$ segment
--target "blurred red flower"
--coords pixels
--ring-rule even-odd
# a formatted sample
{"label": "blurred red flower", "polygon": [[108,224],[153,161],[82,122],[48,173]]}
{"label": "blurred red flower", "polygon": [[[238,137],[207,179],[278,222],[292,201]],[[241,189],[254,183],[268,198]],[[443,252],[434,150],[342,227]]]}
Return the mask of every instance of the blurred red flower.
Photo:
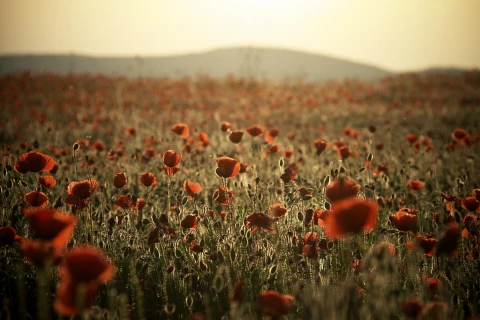
{"label": "blurred red flower", "polygon": [[49,156],[35,151],[31,151],[22,155],[17,159],[17,162],[14,167],[14,170],[19,173],[36,172],[49,171],[53,169],[55,164],[54,160]]}

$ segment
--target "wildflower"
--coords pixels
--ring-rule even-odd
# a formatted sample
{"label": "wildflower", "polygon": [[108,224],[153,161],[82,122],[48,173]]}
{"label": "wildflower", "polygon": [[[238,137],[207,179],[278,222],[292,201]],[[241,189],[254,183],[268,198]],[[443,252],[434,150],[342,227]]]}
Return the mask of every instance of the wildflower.
{"label": "wildflower", "polygon": [[20,156],[17,160],[15,167],[14,165],[14,170],[19,173],[36,172],[49,171],[53,169],[55,164],[54,160],[49,156],[35,151],[31,151],[27,153]]}

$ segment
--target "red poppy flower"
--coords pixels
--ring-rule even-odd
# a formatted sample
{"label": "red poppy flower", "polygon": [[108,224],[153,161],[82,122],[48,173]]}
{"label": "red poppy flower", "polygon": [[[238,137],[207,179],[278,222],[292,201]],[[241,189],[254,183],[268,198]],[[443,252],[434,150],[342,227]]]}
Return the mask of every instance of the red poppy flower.
{"label": "red poppy flower", "polygon": [[68,186],[67,190],[68,194],[65,200],[66,203],[71,206],[76,205],[80,210],[86,207],[88,203],[88,200],[98,187],[99,185],[97,181],[93,179],[87,180],[89,179],[77,182],[71,182]]}
{"label": "red poppy flower", "polygon": [[425,182],[418,180],[410,180],[407,182],[407,186],[411,189],[414,190],[418,190],[422,189],[425,185]]}
{"label": "red poppy flower", "polygon": [[327,141],[323,139],[319,139],[314,141],[314,146],[316,147],[316,151],[317,155],[319,155],[326,149],[327,145]]}
{"label": "red poppy flower", "polygon": [[413,231],[415,228],[417,224],[418,218],[416,210],[412,210],[407,208],[401,208],[401,209],[391,216],[390,217],[391,222],[393,223],[398,230],[403,231]]}
{"label": "red poppy flower", "polygon": [[136,205],[136,209],[141,210],[146,206],[146,202],[144,198],[138,198],[137,201]]}
{"label": "red poppy flower", "polygon": [[202,191],[202,188],[200,184],[198,183],[192,182],[188,180],[185,180],[184,185],[183,184],[184,189],[187,194],[189,199],[192,200],[194,199],[194,196]]}
{"label": "red poppy flower", "polygon": [[[433,256],[434,252],[434,250],[438,242],[438,240],[434,238],[421,236],[417,236],[415,241],[417,246],[421,249],[426,256]],[[414,244],[411,242],[407,242],[406,246],[410,249],[415,250]]]}
{"label": "red poppy flower", "polygon": [[169,167],[165,165],[163,168],[167,175],[171,177],[172,176],[176,174],[177,172],[181,171],[181,168],[174,166],[176,167]]}
{"label": "red poppy flower", "polygon": [[190,131],[189,126],[183,123],[179,123],[174,125],[171,128],[172,131],[183,138],[187,138],[190,134]]}
{"label": "red poppy flower", "polygon": [[253,137],[255,137],[260,135],[263,134],[263,130],[260,126],[256,125],[254,125],[245,130]]}
{"label": "red poppy flower", "polygon": [[0,227],[0,246],[5,245],[11,245],[16,242],[17,243],[21,243],[25,240],[20,236],[18,235],[15,229],[9,226],[4,226],[6,227]]}
{"label": "red poppy flower", "polygon": [[39,178],[39,182],[43,187],[47,188],[51,188],[55,186],[56,184],[56,179],[52,176],[40,176]]}
{"label": "red poppy flower", "polygon": [[230,141],[237,144],[241,142],[244,132],[241,130],[234,130],[230,133],[229,137]]}
{"label": "red poppy flower", "polygon": [[331,202],[335,202],[347,198],[356,196],[360,188],[359,187],[354,180],[348,178],[346,179],[336,179],[330,182],[327,186],[326,191],[326,195]]}
{"label": "red poppy flower", "polygon": [[185,229],[195,229],[197,228],[198,220],[197,216],[194,214],[189,214],[182,220],[181,225],[181,227]]}
{"label": "red poppy flower", "polygon": [[186,319],[188,320],[207,320],[207,317],[202,313],[194,313],[196,314],[191,315]]}
{"label": "red poppy flower", "polygon": [[117,173],[115,177],[114,178],[114,186],[118,189],[124,187],[127,183],[127,177],[126,173]]}
{"label": "red poppy flower", "polygon": [[[102,251],[93,247],[85,246],[80,246],[71,250],[65,254],[64,261],[59,268],[59,274],[60,280],[55,299],[54,306],[55,311],[60,315],[69,317],[78,314],[81,310],[76,308],[80,302],[84,309],[88,309],[94,304],[99,285],[111,280],[115,274],[115,269]],[[78,291],[79,285],[83,286],[84,290]],[[81,292],[84,296],[77,296]]]}
{"label": "red poppy flower", "polygon": [[232,128],[232,124],[229,122],[222,122],[221,126],[221,130],[224,132],[226,132],[230,129]]}
{"label": "red poppy flower", "polygon": [[182,159],[182,155],[178,153],[173,150],[169,150],[165,152],[163,156],[163,159],[165,166],[172,168],[177,166],[181,160]]}
{"label": "red poppy flower", "polygon": [[248,166],[248,164],[246,163],[241,162],[240,164],[240,168],[239,173],[246,173],[246,170]]}
{"label": "red poppy flower", "polygon": [[156,185],[156,179],[155,175],[149,172],[146,172],[141,175],[140,180],[141,184],[147,187],[154,186]]}
{"label": "red poppy flower", "polygon": [[352,153],[348,146],[343,146],[338,149],[338,155],[343,159],[349,158]]}
{"label": "red poppy flower", "polygon": [[274,203],[276,204],[271,205],[269,209],[270,214],[274,217],[279,218],[284,217],[287,211],[287,210],[284,206],[278,203]]}
{"label": "red poppy flower", "polygon": [[327,219],[327,217],[331,214],[331,210],[324,210],[316,209],[313,214],[313,223],[316,225],[321,226],[325,226],[325,222]]}
{"label": "red poppy flower", "polygon": [[210,142],[208,136],[205,132],[201,132],[197,134],[197,139],[199,142],[200,147],[206,147],[210,145]]}
{"label": "red poppy flower", "polygon": [[265,317],[278,318],[283,315],[287,315],[290,307],[295,301],[294,297],[290,295],[283,295],[278,292],[274,290],[269,290],[267,291],[261,292],[257,298],[256,305],[256,312],[260,315]]}
{"label": "red poppy flower", "polygon": [[309,244],[317,245],[316,244],[319,239],[318,234],[315,232],[307,232],[304,237],[303,240],[304,245]]}
{"label": "red poppy flower", "polygon": [[293,150],[287,149],[285,150],[284,151],[283,155],[285,158],[289,158],[293,156],[294,152]]}
{"label": "red poppy flower", "polygon": [[287,168],[283,171],[285,172],[280,176],[280,178],[284,183],[289,183],[294,181],[294,175],[291,169]]}
{"label": "red poppy flower", "polygon": [[204,251],[204,248],[194,243],[192,243],[189,248],[190,250],[195,252],[200,253]]}
{"label": "red poppy flower", "polygon": [[423,306],[422,302],[416,298],[411,298],[403,303],[402,306],[402,312],[409,317],[413,319],[419,319],[421,314],[422,314]]}
{"label": "red poppy flower", "polygon": [[270,128],[272,129],[267,130],[266,135],[265,133],[264,139],[267,143],[271,144],[278,135],[279,134],[279,130],[275,128]]}
{"label": "red poppy flower", "polygon": [[452,222],[447,228],[446,232],[439,238],[436,248],[435,255],[438,256],[445,254],[455,256],[458,254],[458,243],[460,239],[460,230],[458,224]]}
{"label": "red poppy flower", "polygon": [[469,211],[475,211],[480,208],[480,203],[477,201],[475,197],[467,197],[462,200],[462,204],[463,208]]}
{"label": "red poppy flower", "polygon": [[422,281],[428,285],[428,290],[429,288],[431,298],[434,298],[438,293],[441,286],[441,281],[437,278],[423,278]]}
{"label": "red poppy flower", "polygon": [[136,203],[134,203],[132,198],[128,195],[120,195],[117,200],[115,204],[115,206],[123,209],[128,209],[126,208],[132,209],[136,209]]}
{"label": "red poppy flower", "polygon": [[43,207],[47,206],[49,202],[48,198],[44,193],[37,191],[33,191],[26,194],[25,193],[24,200],[25,202],[34,207]]}
{"label": "red poppy flower", "polygon": [[55,266],[60,262],[62,255],[63,251],[63,247],[58,247],[54,246],[51,242],[47,241],[37,240],[26,240],[21,243],[21,247],[24,257],[26,261],[34,265],[39,266],[44,266],[48,262],[53,262]]}
{"label": "red poppy flower", "polygon": [[234,284],[234,288],[233,295],[231,299],[229,299],[229,302],[235,302],[240,303],[243,301],[244,289],[244,281],[240,280],[236,280]]}
{"label": "red poppy flower", "polygon": [[65,247],[73,232],[77,219],[72,215],[66,214],[51,208],[45,209],[30,209],[26,208],[22,210],[28,220],[30,228],[33,232],[33,238],[37,240],[48,241],[56,247],[60,248]]}
{"label": "red poppy flower", "polygon": [[131,127],[125,130],[125,134],[128,136],[132,136],[136,134],[136,129],[135,127]]}
{"label": "red poppy flower", "polygon": [[478,201],[480,202],[480,189],[474,189],[472,192],[472,196]]}
{"label": "red poppy flower", "polygon": [[240,163],[238,160],[227,157],[220,157],[222,158],[217,158],[216,160],[218,167],[216,170],[216,172],[219,177],[228,178],[232,178],[236,176],[239,172],[240,170]]}
{"label": "red poppy flower", "polygon": [[261,228],[266,230],[270,232],[274,232],[276,230],[271,225],[277,221],[277,219],[268,217],[268,216],[262,213],[253,213],[246,217],[246,227],[250,229],[252,228],[254,229],[250,232],[253,233],[257,231],[257,230]]}
{"label": "red poppy flower", "polygon": [[311,258],[316,258],[318,255],[318,247],[314,244],[307,243],[309,244],[305,244],[302,249],[302,252],[306,257]]}
{"label": "red poppy flower", "polygon": [[407,134],[406,138],[410,143],[414,143],[417,139],[417,136],[415,134],[411,133],[409,134]]}
{"label": "red poppy flower", "polygon": [[335,203],[333,207],[332,212],[326,219],[326,229],[325,231],[328,237],[333,238],[343,238],[348,236],[352,233],[370,232],[376,227],[376,220],[378,213],[378,207],[376,203],[371,201],[364,201],[354,198],[350,198]]}
{"label": "red poppy flower", "polygon": [[19,173],[36,172],[49,171],[53,169],[55,164],[54,160],[49,156],[35,151],[31,151],[22,155],[17,159],[17,162],[14,167],[14,170]]}
{"label": "red poppy flower", "polygon": [[214,190],[213,197],[214,201],[215,200],[222,205],[227,205],[231,203],[233,199],[233,191],[229,190],[225,190],[224,186],[219,186],[219,188]]}
{"label": "red poppy flower", "polygon": [[469,136],[468,135],[468,134],[464,129],[460,128],[456,128],[452,133],[452,138],[456,140],[462,140]]}

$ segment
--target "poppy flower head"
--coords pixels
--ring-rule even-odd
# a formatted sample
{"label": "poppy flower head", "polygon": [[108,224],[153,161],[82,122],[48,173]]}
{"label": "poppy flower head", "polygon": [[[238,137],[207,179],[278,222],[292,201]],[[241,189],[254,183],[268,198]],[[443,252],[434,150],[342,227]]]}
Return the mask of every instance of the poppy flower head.
{"label": "poppy flower head", "polygon": [[456,128],[452,133],[452,138],[456,140],[462,140],[468,137],[469,136],[467,132],[464,129],[460,128]]}
{"label": "poppy flower head", "polygon": [[114,184],[115,188],[119,189],[120,188],[124,187],[127,183],[127,177],[126,173],[117,173],[115,177],[114,178]]}
{"label": "poppy flower head", "polygon": [[9,226],[4,226],[6,227],[0,227],[0,246],[7,245],[11,245],[16,242],[18,243],[22,243],[24,239],[20,236],[17,233],[15,229]]}
{"label": "poppy flower head", "polygon": [[346,179],[335,179],[328,184],[326,190],[326,195],[331,202],[335,202],[347,198],[356,196],[359,190],[359,187],[354,180],[348,178]]}
{"label": "poppy flower head", "polygon": [[264,139],[268,144],[272,144],[276,136],[277,137],[279,133],[279,130],[276,128],[272,128],[266,131]]}
{"label": "poppy flower head", "polygon": [[416,140],[417,142],[417,136],[415,134],[411,133],[409,134],[407,134],[406,138],[409,142],[413,144]]}
{"label": "poppy flower head", "polygon": [[227,205],[231,203],[233,199],[233,191],[229,190],[226,190],[222,184],[218,189],[215,189],[213,195],[213,199],[222,205]]}
{"label": "poppy flower head", "polygon": [[136,202],[134,202],[132,198],[128,195],[120,195],[117,200],[115,204],[115,206],[120,208],[123,209],[136,209]]}
{"label": "poppy flower head", "polygon": [[243,301],[244,289],[244,281],[240,280],[236,280],[234,284],[234,288],[233,295],[231,299],[228,300],[231,302],[235,302],[240,303]]}
{"label": "poppy flower head", "polygon": [[283,171],[285,172],[280,176],[280,178],[284,183],[289,183],[294,181],[294,174],[291,169],[287,168]]}
{"label": "poppy flower head", "polygon": [[239,173],[246,173],[246,170],[248,166],[248,164],[246,163],[241,162],[240,164],[240,168]]}
{"label": "poppy flower head", "polygon": [[188,126],[184,123],[179,123],[172,126],[171,129],[174,133],[185,139],[186,138],[190,135],[190,130]]}
{"label": "poppy flower head", "polygon": [[98,182],[94,179],[90,179],[85,180],[76,182],[72,182],[68,185],[67,189],[68,195],[71,195],[83,200],[87,199],[95,192],[99,185]]}
{"label": "poppy flower head", "polygon": [[263,134],[263,130],[260,126],[256,125],[254,125],[245,130],[253,137],[259,136]]}
{"label": "poppy flower head", "polygon": [[282,205],[278,203],[276,203],[269,207],[270,216],[271,214],[273,217],[280,218],[286,215],[287,209]]}
{"label": "poppy flower head", "polygon": [[266,230],[270,232],[274,232],[276,230],[271,225],[277,221],[277,219],[268,217],[268,216],[262,213],[253,213],[246,217],[246,227],[250,229],[252,229],[251,232],[252,233],[256,232],[257,230],[262,229]]}
{"label": "poppy flower head", "polygon": [[407,185],[410,189],[415,190],[419,190],[425,187],[425,182],[418,180],[409,180],[407,183]]}
{"label": "poppy flower head", "polygon": [[87,180],[89,179],[77,182],[72,182],[68,185],[67,190],[68,194],[65,201],[69,206],[76,206],[80,209],[85,208],[88,204],[90,196],[95,192],[99,185],[97,181],[93,179]]}
{"label": "poppy flower head", "polygon": [[72,316],[81,311],[77,309],[78,300],[82,298],[76,295],[79,293],[78,286],[83,285],[85,289],[82,304],[84,309],[90,308],[94,303],[95,298],[99,285],[104,283],[112,279],[115,273],[115,267],[108,260],[102,251],[93,247],[87,246],[79,246],[67,252],[64,257],[64,262],[60,265],[59,270],[60,281],[57,290],[54,306],[55,311],[60,315],[67,316]]}
{"label": "poppy flower head", "polygon": [[294,297],[290,295],[284,295],[274,290],[270,290],[261,292],[257,298],[256,305],[256,312],[260,315],[266,317],[278,318],[283,315],[287,315],[290,307],[295,301]]}
{"label": "poppy flower head", "polygon": [[30,206],[37,207],[44,207],[48,205],[49,201],[47,196],[43,193],[39,191],[31,191],[33,192],[28,192],[24,197],[24,201],[30,205]]}
{"label": "poppy flower head", "polygon": [[77,220],[74,216],[63,213],[51,208],[45,209],[30,209],[26,208],[22,210],[28,220],[30,228],[33,232],[33,238],[37,240],[49,241],[56,247],[61,248],[65,246],[69,240],[73,232]]}
{"label": "poppy flower head", "polygon": [[192,182],[188,180],[185,180],[184,185],[183,184],[184,189],[187,194],[189,199],[192,200],[194,199],[194,196],[202,191],[202,188],[200,184],[198,183]]}
{"label": "poppy flower head", "polygon": [[216,160],[218,167],[216,170],[216,172],[219,177],[226,178],[232,178],[236,176],[239,172],[240,170],[240,163],[238,160],[227,157],[220,157],[222,158],[217,158]]}
{"label": "poppy flower head", "polygon": [[416,227],[418,219],[416,212],[412,212],[410,209],[406,208],[402,208],[393,215],[389,217],[392,223],[393,223],[398,230],[403,231],[413,231]]}
{"label": "poppy flower head", "polygon": [[229,122],[222,122],[221,126],[221,130],[224,132],[228,132],[232,127],[232,124]]}
{"label": "poppy flower head", "polygon": [[354,198],[349,198],[338,202],[333,205],[332,213],[326,218],[326,229],[325,231],[328,237],[333,238],[344,238],[353,233],[370,232],[375,228],[378,211],[378,207],[375,201],[365,201]]}
{"label": "poppy flower head", "polygon": [[33,151],[29,151],[29,152],[22,155],[17,159],[17,162],[14,167],[14,170],[19,173],[36,172],[49,171],[53,169],[55,164],[54,160],[50,156],[37,152]]}
{"label": "poppy flower head", "polygon": [[[416,241],[416,245],[421,249],[426,256],[433,256],[434,252],[434,250],[438,242],[438,240],[432,237],[418,236],[415,241]],[[415,249],[413,242],[409,242],[405,245],[409,248],[413,250]]]}
{"label": "poppy flower head", "polygon": [[197,216],[194,214],[189,214],[182,220],[181,225],[181,227],[185,229],[195,229],[197,228],[198,220]]}
{"label": "poppy flower head", "polygon": [[163,159],[165,166],[172,168],[177,166],[181,160],[182,159],[182,155],[173,150],[169,150],[165,152],[163,156]]}
{"label": "poppy flower head", "polygon": [[125,131],[125,134],[128,136],[134,136],[136,133],[136,128],[134,127],[129,127],[131,128],[127,128]]}
{"label": "poppy flower head", "polygon": [[480,202],[480,189],[474,189],[472,192],[472,196],[479,202]]}
{"label": "poppy flower head", "polygon": [[241,130],[232,130],[229,136],[230,141],[236,144],[240,143],[242,139],[244,132]]}
{"label": "poppy flower head", "polygon": [[462,200],[462,207],[465,209],[469,211],[475,211],[480,208],[480,203],[477,201],[475,197],[467,197]]}
{"label": "poppy flower head", "polygon": [[347,146],[343,146],[338,149],[338,155],[343,159],[349,158],[352,153],[349,147]]}
{"label": "poppy flower head", "polygon": [[323,139],[319,139],[314,141],[314,147],[315,145],[317,155],[319,155],[326,149],[327,145],[327,141]]}
{"label": "poppy flower head", "polygon": [[409,317],[413,319],[418,319],[422,313],[423,307],[423,303],[419,300],[416,298],[411,298],[403,303],[402,306],[402,312]]}
{"label": "poppy flower head", "polygon": [[208,136],[205,132],[201,132],[197,134],[197,139],[199,143],[200,147],[202,147],[204,148],[210,145],[210,142]]}
{"label": "poppy flower head", "polygon": [[56,184],[56,179],[52,176],[40,176],[39,178],[39,182],[43,187],[47,188],[51,188],[55,186]]}
{"label": "poppy flower head", "polygon": [[156,179],[155,175],[149,172],[146,172],[141,175],[140,180],[141,184],[147,187],[154,186],[156,185]]}

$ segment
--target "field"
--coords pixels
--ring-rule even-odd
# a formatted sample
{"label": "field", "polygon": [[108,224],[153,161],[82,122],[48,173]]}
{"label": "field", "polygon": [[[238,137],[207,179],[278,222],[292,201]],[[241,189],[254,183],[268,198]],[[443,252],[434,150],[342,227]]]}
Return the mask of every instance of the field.
{"label": "field", "polygon": [[0,143],[2,150],[0,190],[0,275],[1,319],[254,319],[263,317],[293,319],[473,319],[480,314],[480,219],[480,114],[480,72],[472,71],[459,75],[437,74],[404,74],[369,83],[352,80],[340,82],[310,83],[297,80],[274,82],[235,78],[215,79],[204,76],[176,80],[78,75],[67,76],[20,74],[0,77]]}

